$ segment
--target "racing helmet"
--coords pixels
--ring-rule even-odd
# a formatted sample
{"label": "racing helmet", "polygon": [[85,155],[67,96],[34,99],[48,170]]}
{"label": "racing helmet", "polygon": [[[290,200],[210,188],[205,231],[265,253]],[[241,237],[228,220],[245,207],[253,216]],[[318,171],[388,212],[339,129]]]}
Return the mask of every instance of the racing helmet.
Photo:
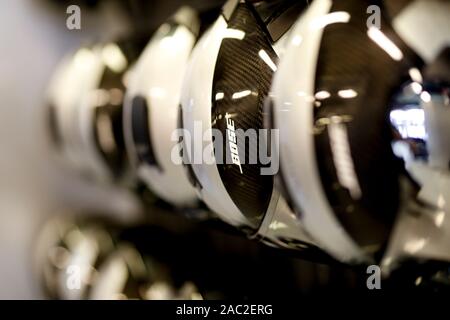
{"label": "racing helmet", "polygon": [[54,145],[64,159],[77,170],[85,175],[101,181],[115,181],[128,175],[124,144],[122,122],[122,106],[129,68],[138,57],[148,40],[147,35],[138,35],[126,40],[105,43],[79,49],[76,53],[65,58],[63,63],[50,85],[49,96],[49,109],[50,131]]}
{"label": "racing helmet", "polygon": [[258,154],[270,144],[268,135],[260,132],[263,127],[264,102],[269,93],[270,85],[290,29],[300,13],[306,6],[306,1],[227,1],[223,8],[222,13],[211,27],[200,39],[191,56],[182,91],[180,126],[183,130],[183,154],[191,182],[207,206],[223,220],[251,235],[277,246],[314,247],[312,240],[305,232],[274,184],[274,174]]}
{"label": "racing helmet", "polygon": [[180,94],[185,69],[199,31],[200,22],[195,11],[188,7],[182,7],[165,23],[158,29],[146,47],[131,74],[124,105],[124,132],[127,151],[129,158],[139,177],[155,194],[169,203],[178,206],[196,206],[198,199],[195,191],[189,182],[181,162],[177,141],[172,139],[173,132],[177,129]]}
{"label": "racing helmet", "polygon": [[[448,260],[449,227],[446,222],[449,211],[449,130],[450,126],[449,99],[449,23],[450,3],[443,1],[347,1],[315,0],[300,17],[291,34],[284,55],[274,79],[267,115],[271,128],[278,129],[280,137],[277,149],[280,155],[280,181],[289,203],[309,234],[317,241],[318,245],[340,261],[357,263],[383,260],[383,266],[391,266],[403,256],[416,256]],[[424,22],[427,28],[420,28],[417,19]]]}

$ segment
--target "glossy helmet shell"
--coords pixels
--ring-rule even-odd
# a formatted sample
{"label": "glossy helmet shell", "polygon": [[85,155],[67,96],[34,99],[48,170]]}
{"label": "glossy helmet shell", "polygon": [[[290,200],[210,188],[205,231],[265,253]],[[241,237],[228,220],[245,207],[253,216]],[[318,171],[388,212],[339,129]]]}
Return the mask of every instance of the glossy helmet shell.
{"label": "glossy helmet shell", "polygon": [[[198,190],[202,200],[225,221],[237,227],[259,235],[279,244],[282,237],[279,233],[286,233],[302,242],[312,242],[292,216],[292,213],[274,186],[273,175],[262,175],[260,169],[264,167],[258,157],[258,143],[259,129],[263,129],[263,110],[265,98],[268,96],[273,73],[276,69],[277,61],[290,27],[306,4],[298,1],[262,1],[256,5],[242,1],[228,1],[224,6],[222,14],[200,40],[193,51],[182,92],[182,126],[184,130],[184,152],[188,154],[187,168],[190,174],[191,180]],[[257,139],[249,142],[244,135],[236,134],[236,143],[240,159],[240,165],[231,162],[229,158],[222,160],[220,154],[225,155],[231,147],[228,127],[231,118],[234,128],[244,130],[251,129],[255,130]],[[211,148],[213,139],[220,139],[221,143],[220,150]],[[279,221],[273,221],[275,212],[279,212]],[[212,128],[221,133],[220,138],[214,135]],[[257,162],[249,163],[250,157],[257,157]],[[277,21],[273,15],[285,18]]]}
{"label": "glossy helmet shell", "polygon": [[76,168],[81,168],[83,161],[83,157],[78,152],[76,147],[80,139],[79,134],[78,111],[79,107],[82,103],[87,91],[92,90],[95,86],[96,79],[101,72],[100,68],[99,57],[96,51],[91,48],[84,47],[77,50],[75,53],[67,55],[60,64],[54,74],[49,85],[48,99],[48,109],[49,129],[51,141],[61,157],[66,161]]}
{"label": "glossy helmet shell", "polygon": [[[404,159],[395,155],[392,146],[399,140],[398,131],[392,121],[392,111],[415,108],[420,110],[427,109],[420,97],[428,99],[427,86],[435,87],[437,100],[444,101],[448,98],[448,88],[443,75],[427,79],[426,70],[445,54],[448,43],[448,19],[443,18],[442,12],[449,12],[448,2],[381,1],[374,8],[371,1],[342,1],[318,0],[313,2],[294,27],[284,56],[274,80],[271,113],[272,127],[280,131],[279,151],[281,162],[281,178],[289,200],[307,230],[322,247],[339,260],[347,262],[360,262],[378,258],[388,244],[396,218],[404,212],[424,212],[426,206],[420,203],[420,182],[415,178]],[[438,131],[435,141],[445,141],[444,123],[439,129],[429,121],[427,126],[422,121],[421,129],[426,131],[420,143],[429,155],[430,141],[424,142],[432,131]],[[418,30],[410,17],[427,11],[437,13],[435,21],[428,20],[431,27],[427,32]],[[369,20],[368,8],[380,12],[381,30]],[[408,105],[405,92],[412,88],[417,91]],[[443,184],[434,184],[438,193],[445,193]],[[420,161],[420,155],[416,152],[415,160]],[[425,111],[426,122],[431,120]],[[439,10],[427,10],[437,6]],[[443,170],[448,174],[448,166]]]}
{"label": "glossy helmet shell", "polygon": [[52,82],[50,93],[50,109],[51,129],[53,140],[65,159],[78,171],[97,180],[104,181],[112,181],[124,177],[127,170],[122,123],[122,106],[126,83],[126,75],[129,68],[137,58],[148,40],[147,36],[140,36],[127,40],[107,43],[79,49],[73,56],[69,57],[65,71]]}
{"label": "glossy helmet shell", "polygon": [[173,139],[173,135],[178,125],[178,113],[182,81],[189,57],[196,41],[199,27],[199,21],[195,12],[187,7],[182,7],[173,17],[159,28],[146,47],[133,70],[128,88],[124,110],[124,123],[125,137],[128,155],[138,175],[154,193],[169,203],[179,206],[194,206],[198,201],[195,190],[189,182],[186,173],[181,164],[181,158],[176,148],[178,141]]}

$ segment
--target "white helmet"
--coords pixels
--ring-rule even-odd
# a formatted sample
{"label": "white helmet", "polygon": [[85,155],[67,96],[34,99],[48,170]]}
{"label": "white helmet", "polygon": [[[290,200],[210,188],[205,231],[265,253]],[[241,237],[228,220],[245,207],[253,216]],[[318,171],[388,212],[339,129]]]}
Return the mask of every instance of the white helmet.
{"label": "white helmet", "polygon": [[49,106],[48,113],[50,122],[49,124],[52,142],[64,159],[74,166],[79,168],[82,162],[82,158],[75,148],[79,139],[78,109],[82,102],[87,92],[96,85],[92,82],[97,82],[96,78],[100,77],[99,58],[93,49],[84,47],[78,50],[73,54],[67,55],[60,64],[55,72],[49,85],[48,100]]}
{"label": "white helmet", "polygon": [[147,36],[139,36],[128,40],[108,43],[79,49],[74,55],[66,58],[50,85],[50,95],[49,93],[51,127],[53,139],[66,160],[78,170],[101,181],[109,181],[124,176],[127,167],[125,159],[122,123],[122,105],[126,83],[126,77],[128,69],[137,58],[148,40]]}
{"label": "white helmet", "polygon": [[[449,260],[450,227],[447,220],[450,210],[450,144],[449,65],[448,56],[450,3],[442,1],[381,1],[380,6],[370,6],[371,1],[349,1],[315,0],[299,19],[292,31],[285,53],[273,82],[271,102],[271,125],[280,131],[279,151],[281,162],[281,177],[290,202],[307,230],[319,245],[339,260],[346,262],[373,261],[385,252],[384,265],[389,267],[398,257],[413,256]],[[427,28],[418,27],[417,18],[427,21]]]}
{"label": "white helmet", "polygon": [[[306,2],[292,1],[262,1],[255,3],[243,1],[228,1],[223,8],[222,14],[205,34],[201,38],[193,51],[186,75],[181,98],[182,106],[183,152],[187,157],[187,167],[192,181],[206,205],[226,222],[260,237],[266,241],[277,245],[301,247],[312,242],[274,186],[273,174],[264,175],[259,171],[264,168],[258,156],[258,149],[262,148],[267,142],[259,131],[253,131],[256,141],[246,141],[245,133],[263,128],[263,109],[264,101],[269,92],[272,76],[289,30],[299,14],[306,6]],[[226,160],[222,158],[221,154],[227,154]],[[249,158],[258,159],[250,163]],[[248,130],[241,134],[239,130]]]}
{"label": "white helmet", "polygon": [[155,194],[169,203],[179,206],[194,206],[199,201],[194,189],[189,182],[181,163],[181,158],[177,149],[177,141],[171,140],[173,133],[177,128],[181,86],[188,59],[196,41],[199,30],[199,20],[195,12],[187,7],[181,7],[173,17],[159,28],[146,47],[133,70],[127,91],[124,107],[124,133],[128,156],[138,175]]}

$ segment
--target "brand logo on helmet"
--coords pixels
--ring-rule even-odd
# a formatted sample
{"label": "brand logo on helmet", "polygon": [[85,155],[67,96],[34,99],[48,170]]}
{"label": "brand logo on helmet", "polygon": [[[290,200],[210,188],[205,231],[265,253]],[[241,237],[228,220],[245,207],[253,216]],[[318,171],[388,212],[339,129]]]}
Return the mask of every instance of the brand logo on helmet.
{"label": "brand logo on helmet", "polygon": [[241,164],[239,156],[237,142],[234,121],[231,119],[229,114],[226,114],[225,117],[227,125],[227,134],[232,162],[239,167],[241,174],[243,173]]}
{"label": "brand logo on helmet", "polygon": [[[226,130],[222,130],[215,128],[210,128],[203,130],[203,121],[193,121],[193,127],[189,129],[177,129],[172,132],[170,140],[176,143],[172,146],[171,159],[175,165],[190,164],[223,165],[221,164],[238,165],[241,173],[243,175],[242,164],[254,165],[258,165],[261,175],[275,175],[279,169],[279,152],[275,145],[279,144],[279,129],[260,129],[256,130],[252,128],[244,130],[236,127],[231,115],[226,114],[225,117],[218,117],[221,121],[225,119],[227,125]],[[241,140],[249,143],[243,143],[238,146],[237,137]],[[256,146],[246,153],[246,146]],[[240,160],[239,153],[249,155]],[[229,148],[224,147],[228,140]],[[226,155],[222,154],[226,151]]]}

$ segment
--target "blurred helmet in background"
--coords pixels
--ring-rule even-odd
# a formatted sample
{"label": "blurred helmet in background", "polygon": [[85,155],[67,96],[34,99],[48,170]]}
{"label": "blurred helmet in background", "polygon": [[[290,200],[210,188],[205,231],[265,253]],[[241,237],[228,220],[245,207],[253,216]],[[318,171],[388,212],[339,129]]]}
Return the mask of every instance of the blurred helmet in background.
{"label": "blurred helmet in background", "polygon": [[38,271],[37,275],[40,279],[45,292],[52,299],[86,299],[98,274],[98,268],[115,249],[116,245],[112,234],[108,228],[93,221],[74,221],[70,215],[49,220],[40,233],[36,247],[36,267]]}
{"label": "blurred helmet in background", "polygon": [[122,105],[127,83],[127,72],[141,52],[148,40],[148,36],[135,36],[125,40],[81,48],[76,53],[65,58],[50,85],[49,94],[50,110],[49,108],[50,126],[53,141],[65,160],[80,172],[101,181],[113,181],[126,177],[127,169],[122,123]]}
{"label": "blurred helmet in background", "polygon": [[[92,299],[96,300],[127,299],[153,300],[170,299],[182,299],[193,300],[202,299],[202,295],[196,284],[184,274],[178,275],[174,270],[181,267],[172,265],[166,261],[158,253],[152,252],[152,247],[167,238],[161,237],[161,233],[155,232],[148,236],[143,236],[139,228],[128,227],[124,229],[101,217],[84,219],[79,219],[69,215],[51,218],[40,232],[35,249],[35,271],[47,298],[56,299]],[[172,252],[168,255],[181,253]]]}
{"label": "blurred helmet in background", "polygon": [[190,184],[181,164],[180,150],[176,149],[178,141],[173,138],[178,122],[178,113],[182,81],[189,57],[196,41],[200,25],[199,19],[195,11],[188,7],[182,7],[165,23],[158,29],[146,47],[133,70],[126,95],[124,111],[124,133],[129,158],[140,179],[157,195],[169,203],[181,207],[185,206],[192,207],[196,205],[198,200],[195,190]]}
{"label": "blurred helmet in background", "polygon": [[156,300],[172,300],[176,299],[191,300],[203,299],[197,288],[192,282],[186,282],[178,289],[174,284],[170,268],[153,257],[143,254],[137,250],[134,244],[124,242],[119,244],[118,248],[108,257],[99,269],[99,270],[88,299],[98,300],[125,299]]}

